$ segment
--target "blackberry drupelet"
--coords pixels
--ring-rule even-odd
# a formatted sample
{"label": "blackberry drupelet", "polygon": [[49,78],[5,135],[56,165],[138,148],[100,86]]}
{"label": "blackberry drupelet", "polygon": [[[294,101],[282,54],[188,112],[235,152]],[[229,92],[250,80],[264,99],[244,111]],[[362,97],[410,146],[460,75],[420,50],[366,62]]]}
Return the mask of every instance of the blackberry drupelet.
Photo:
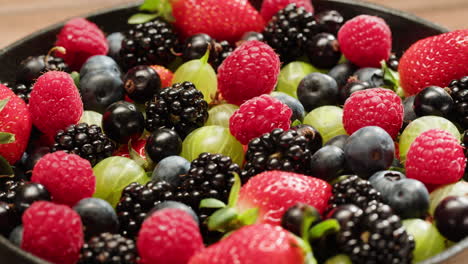
{"label": "blackberry drupelet", "polygon": [[0,201],[7,202],[5,203],[13,204],[20,187],[25,186],[26,182],[22,180],[5,180],[7,181],[0,182]]}
{"label": "blackberry drupelet", "polygon": [[264,30],[263,34],[267,43],[279,54],[282,62],[289,62],[294,60],[304,54],[304,50],[309,39],[311,38],[320,31],[320,27],[316,21],[312,13],[308,12],[302,7],[297,7],[296,4],[291,4],[278,12],[270,21]]}
{"label": "blackberry drupelet", "polygon": [[88,242],[84,244],[81,250],[80,260],[79,260],[78,264],[111,264],[115,263],[124,264],[136,264],[138,257],[137,249],[135,243],[132,239],[126,238],[118,234],[103,233],[98,236],[91,238]]}
{"label": "blackberry drupelet", "polygon": [[336,236],[336,240],[339,250],[349,256],[353,263],[380,263],[384,264],[403,263],[412,263],[412,252],[415,246],[414,240],[412,236],[406,232],[399,217],[393,213],[391,208],[388,205],[373,201],[365,207],[361,209],[353,205],[340,206],[333,212],[332,217],[337,219],[340,223],[341,228]]}
{"label": "blackberry drupelet", "polygon": [[93,166],[103,159],[111,156],[115,149],[115,144],[104,134],[99,126],[95,125],[89,125],[86,123],[80,123],[80,124],[68,126],[65,130],[58,131],[55,137],[55,142],[50,152],[60,151],[64,151],[68,153],[76,154],[90,161],[91,165]]}
{"label": "blackberry drupelet", "polygon": [[251,177],[261,172],[271,170],[280,170],[293,172],[307,174],[309,170],[310,159],[313,153],[316,149],[313,147],[315,138],[313,134],[303,133],[292,129],[287,131],[278,128],[257,138],[255,138],[249,142],[245,158],[246,162],[241,175],[242,181],[245,182]]}
{"label": "blackberry drupelet", "polygon": [[161,90],[151,101],[146,104],[146,129],[151,132],[161,127],[172,128],[178,133],[181,138],[185,138],[190,132],[204,125],[208,117],[208,105],[204,98],[202,93],[190,82],[185,82],[181,83],[177,83],[170,87]]}
{"label": "blackberry drupelet", "polygon": [[156,205],[167,200],[174,200],[174,188],[168,183],[164,181],[157,182],[150,182],[144,185],[133,183],[127,186],[123,191],[120,201],[115,208],[119,219],[120,227],[120,233],[125,236],[131,238],[136,237],[141,225],[146,217],[148,212]]}
{"label": "blackberry drupelet", "polygon": [[0,181],[0,235],[3,235],[7,237],[14,228],[21,223],[21,215],[16,209],[14,205],[15,199],[20,188],[26,184],[26,182],[21,180],[18,181],[14,180],[8,180],[6,181]]}
{"label": "blackberry drupelet", "polygon": [[464,129],[468,129],[468,76],[464,76],[458,80],[452,80],[448,87],[450,89],[450,93],[454,101],[453,114],[455,119]]}
{"label": "blackberry drupelet", "polygon": [[20,84],[16,84],[9,87],[19,98],[20,98],[27,103],[29,102],[30,94],[33,88],[33,86],[31,85]]}
{"label": "blackberry drupelet", "polygon": [[159,65],[168,66],[175,58],[174,54],[178,47],[178,37],[170,24],[161,19],[157,19],[143,24],[136,24],[133,28],[126,32],[124,39],[122,41],[122,45],[120,53],[124,68],[127,70],[138,65]]}
{"label": "blackberry drupelet", "polygon": [[345,176],[345,178],[338,182],[333,185],[332,194],[333,194],[329,201],[330,210],[337,207],[341,205],[350,204],[355,204],[361,208],[366,208],[368,204],[374,201],[381,202],[381,196],[379,192],[373,188],[370,182],[366,180],[362,179],[355,175],[351,175],[349,176]]}

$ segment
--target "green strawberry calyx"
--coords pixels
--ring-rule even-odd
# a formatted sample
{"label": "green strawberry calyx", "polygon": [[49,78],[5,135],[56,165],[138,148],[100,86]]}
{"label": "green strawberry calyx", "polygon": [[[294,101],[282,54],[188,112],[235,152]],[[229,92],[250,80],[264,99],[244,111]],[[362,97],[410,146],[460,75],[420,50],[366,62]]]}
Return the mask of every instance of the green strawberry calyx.
{"label": "green strawberry calyx", "polygon": [[398,97],[404,98],[404,91],[401,86],[400,83],[400,78],[399,73],[395,71],[388,67],[387,63],[383,60],[381,62],[381,67],[383,72],[384,86],[384,87],[392,90],[397,93]]}
{"label": "green strawberry calyx", "polygon": [[[15,134],[14,134],[7,132],[0,132],[0,144],[7,144],[15,142]],[[0,112],[3,111],[3,110],[7,104],[9,102],[10,98],[7,98],[0,100]]]}
{"label": "green strawberry calyx", "polygon": [[143,12],[132,15],[128,20],[128,24],[139,24],[143,23],[148,22],[158,17],[162,17],[165,21],[172,22],[176,19],[172,16],[172,11],[171,0],[145,0],[141,6],[140,4],[139,10]]}

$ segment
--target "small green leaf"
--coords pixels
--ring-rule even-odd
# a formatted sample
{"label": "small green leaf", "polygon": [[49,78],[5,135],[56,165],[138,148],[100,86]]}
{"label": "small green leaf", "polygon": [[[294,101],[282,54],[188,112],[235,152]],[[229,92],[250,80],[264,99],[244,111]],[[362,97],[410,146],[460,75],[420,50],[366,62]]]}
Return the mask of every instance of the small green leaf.
{"label": "small green leaf", "polygon": [[145,0],[141,6],[140,5],[139,10],[144,11],[148,11],[152,12],[157,11],[160,4],[160,1],[156,0]]}
{"label": "small green leaf", "polygon": [[257,208],[252,208],[247,210],[240,215],[239,215],[238,219],[242,226],[250,225],[254,224],[257,220],[259,212],[259,209]]}
{"label": "small green leaf", "polygon": [[218,231],[222,232],[226,231],[231,223],[232,222],[238,217],[238,215],[235,209],[229,207],[225,207],[216,211],[215,213],[208,218],[208,229],[211,231]]}
{"label": "small green leaf", "polygon": [[404,97],[404,92],[400,85],[400,78],[399,73],[395,71],[388,67],[388,66],[384,60],[381,61],[381,66],[383,73],[384,83],[384,87],[388,88],[396,92],[400,97]]}
{"label": "small green leaf", "polygon": [[234,173],[234,176],[235,180],[233,185],[230,191],[228,202],[228,206],[230,207],[234,207],[236,205],[241,186],[241,181],[239,175],[236,173]]}
{"label": "small green leaf", "polygon": [[0,144],[6,144],[15,142],[15,134],[10,133],[6,132],[0,132]]}
{"label": "small green leaf", "polygon": [[217,199],[211,198],[206,198],[208,199],[203,199],[200,203],[199,208],[213,208],[217,209],[226,207],[226,204],[223,202]]}
{"label": "small green leaf", "polygon": [[9,163],[4,157],[0,156],[0,178],[12,178],[14,177],[14,173],[13,169]]}
{"label": "small green leaf", "polygon": [[303,123],[299,120],[297,119],[293,121],[291,125],[291,127],[294,127],[302,124]]}
{"label": "small green leaf", "polygon": [[138,13],[133,15],[128,19],[128,23],[131,24],[140,24],[151,21],[157,17],[158,17],[158,14],[152,14]]}
{"label": "small green leaf", "polygon": [[71,73],[70,74],[70,75],[72,78],[76,87],[79,88],[80,86],[80,74],[78,72],[74,71]]}
{"label": "small green leaf", "polygon": [[335,219],[328,219],[314,226],[309,232],[309,237],[312,241],[313,240],[323,237],[325,235],[338,232],[340,230],[340,226],[339,222]]}
{"label": "small green leaf", "polygon": [[401,173],[405,174],[405,168],[399,167],[393,167],[393,166],[388,169],[388,170],[401,172]]}
{"label": "small green leaf", "polygon": [[0,101],[0,112],[2,111],[10,99],[11,98],[6,98]]}

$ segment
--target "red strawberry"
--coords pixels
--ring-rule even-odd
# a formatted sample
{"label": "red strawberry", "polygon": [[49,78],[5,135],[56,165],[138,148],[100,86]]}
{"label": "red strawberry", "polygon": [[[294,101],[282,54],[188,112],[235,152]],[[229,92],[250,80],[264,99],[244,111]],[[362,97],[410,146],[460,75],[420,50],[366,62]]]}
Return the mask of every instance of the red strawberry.
{"label": "red strawberry", "polygon": [[175,25],[179,30],[183,37],[187,37],[199,33],[205,33],[218,40],[226,40],[233,43],[241,38],[244,33],[251,31],[262,32],[264,25],[264,21],[260,14],[251,5],[248,0],[169,0],[172,5],[173,15],[175,19]]}
{"label": "red strawberry", "polygon": [[304,203],[313,206],[322,214],[326,208],[328,201],[332,193],[332,187],[325,181],[309,176],[289,172],[277,171],[266,171],[251,178],[240,190],[238,202],[235,207],[241,212],[251,208],[259,208],[259,218],[257,222],[273,224],[279,224],[282,216],[286,210],[297,203]]}
{"label": "red strawberry", "polygon": [[398,69],[400,76],[400,83],[407,95],[412,95],[417,93],[425,87],[433,85],[443,87],[448,86],[451,81],[462,77],[468,75],[468,29],[463,30],[459,30],[430,37],[420,40],[411,46],[403,55],[400,61]]}
{"label": "red strawberry", "polygon": [[203,250],[190,259],[189,264],[230,264],[234,263],[251,264],[300,264],[305,263],[305,256],[304,252],[300,246],[298,240],[290,233],[278,226],[274,226],[266,224],[258,224],[244,227],[234,232],[223,240]]}
{"label": "red strawberry", "polygon": [[310,0],[264,0],[261,7],[261,11],[260,12],[265,21],[267,22],[279,11],[287,6],[292,3],[294,3],[299,7],[303,7],[309,12],[313,12],[314,10],[312,4]]}
{"label": "red strawberry", "polygon": [[[4,103],[6,103],[0,113],[0,133],[9,133],[14,135],[14,142],[8,143],[0,144],[0,155],[4,157],[10,164],[13,164],[20,159],[27,146],[32,126],[32,120],[27,106],[24,101],[17,96],[7,87],[1,84],[0,85],[0,99]],[[12,137],[9,141],[13,141]]]}

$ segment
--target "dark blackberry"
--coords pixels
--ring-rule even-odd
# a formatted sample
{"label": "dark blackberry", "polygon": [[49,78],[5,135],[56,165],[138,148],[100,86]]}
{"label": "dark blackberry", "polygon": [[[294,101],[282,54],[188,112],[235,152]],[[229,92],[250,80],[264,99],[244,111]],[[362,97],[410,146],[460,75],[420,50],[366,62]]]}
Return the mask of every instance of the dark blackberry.
{"label": "dark blackberry", "polygon": [[241,175],[242,181],[245,182],[251,177],[261,172],[271,170],[280,170],[293,172],[307,174],[309,170],[310,159],[315,149],[314,145],[316,138],[315,133],[302,133],[301,130],[297,131],[292,129],[287,131],[278,128],[272,131],[250,141],[248,147],[245,158],[246,162]]}
{"label": "dark blackberry", "polygon": [[7,202],[5,203],[13,204],[20,187],[25,186],[26,182],[21,180],[17,181],[18,180],[8,180],[1,183],[0,184],[0,201]]}
{"label": "dark blackberry", "polygon": [[297,7],[296,4],[291,4],[278,12],[270,21],[264,30],[263,34],[267,43],[279,54],[282,62],[289,62],[294,60],[304,54],[304,50],[309,39],[311,38],[320,31],[320,27],[316,21],[312,13],[306,11],[306,9],[302,7]]}
{"label": "dark blackberry", "polygon": [[132,239],[126,238],[118,234],[103,233],[98,236],[93,237],[86,243],[82,246],[80,258],[78,264],[111,264],[115,263],[124,264],[137,264],[138,255],[135,243]]}
{"label": "dark blackberry", "polygon": [[399,61],[398,57],[393,53],[392,53],[387,61],[387,64],[389,68],[395,71],[398,71]]}
{"label": "dark blackberry", "polygon": [[387,205],[374,201],[362,209],[352,205],[341,206],[333,211],[332,217],[337,219],[340,223],[341,228],[336,236],[336,240],[339,250],[350,257],[353,263],[380,263],[384,264],[405,263],[412,263],[412,252],[415,246],[414,239],[411,235],[406,232],[399,217],[393,213],[391,208]]}
{"label": "dark blackberry", "polygon": [[15,207],[14,204],[17,194],[20,188],[26,184],[26,181],[7,180],[0,182],[0,234],[8,237],[9,233],[18,225],[21,223],[21,215]]}
{"label": "dark blackberry", "polygon": [[234,49],[233,48],[229,43],[228,41],[221,41],[220,43],[216,42],[214,46],[213,53],[214,57],[212,59],[210,55],[210,63],[213,65],[214,69],[217,69],[228,56],[232,53]]}
{"label": "dark blackberry", "polygon": [[[19,68],[17,72],[16,80],[18,84],[24,84],[27,86],[31,86],[36,80],[40,76],[44,73],[48,71],[58,71],[71,72],[69,67],[62,58],[56,57],[49,54],[48,55],[32,56],[27,58],[20,63]],[[52,49],[50,53],[56,49]]]}
{"label": "dark blackberry", "polygon": [[464,76],[458,80],[452,80],[448,87],[450,89],[450,93],[454,101],[453,113],[455,119],[464,129],[468,129],[468,76]]}
{"label": "dark blackberry", "polygon": [[33,88],[33,85],[17,84],[15,85],[11,85],[13,86],[9,87],[17,96],[27,103],[29,102],[30,94]]}
{"label": "dark blackberry", "polygon": [[142,223],[146,217],[148,212],[156,205],[167,200],[174,200],[174,188],[168,183],[164,181],[160,181],[158,182],[150,182],[144,185],[133,183],[129,185],[124,189],[119,203],[117,204],[116,209],[120,225],[120,233],[125,236],[131,238],[136,237]]}
{"label": "dark blackberry", "polygon": [[161,90],[151,101],[146,104],[146,129],[149,131],[153,131],[160,127],[173,128],[183,139],[192,131],[204,125],[208,117],[208,105],[204,98],[202,93],[190,82],[185,82],[181,83],[177,83],[170,87]]}
{"label": "dark blackberry", "polygon": [[350,204],[355,204],[361,208],[366,208],[369,203],[375,201],[381,202],[381,196],[379,192],[373,188],[369,181],[362,179],[355,175],[348,176],[344,176],[345,178],[338,182],[333,185],[332,194],[333,194],[329,201],[330,209],[336,208],[341,205]]}
{"label": "dark blackberry", "polygon": [[58,131],[55,137],[55,142],[50,152],[60,151],[64,151],[68,153],[76,154],[90,161],[93,166],[103,159],[111,156],[115,149],[115,144],[104,134],[99,126],[95,125],[89,125],[86,123],[80,123],[80,124],[68,126],[65,130]]}
{"label": "dark blackberry", "polygon": [[175,58],[174,54],[178,47],[178,37],[169,23],[161,19],[157,19],[152,21],[141,24],[136,24],[133,28],[126,32],[124,39],[122,41],[122,46],[120,51],[120,55],[125,69],[129,69],[138,65],[159,65],[168,66]]}

